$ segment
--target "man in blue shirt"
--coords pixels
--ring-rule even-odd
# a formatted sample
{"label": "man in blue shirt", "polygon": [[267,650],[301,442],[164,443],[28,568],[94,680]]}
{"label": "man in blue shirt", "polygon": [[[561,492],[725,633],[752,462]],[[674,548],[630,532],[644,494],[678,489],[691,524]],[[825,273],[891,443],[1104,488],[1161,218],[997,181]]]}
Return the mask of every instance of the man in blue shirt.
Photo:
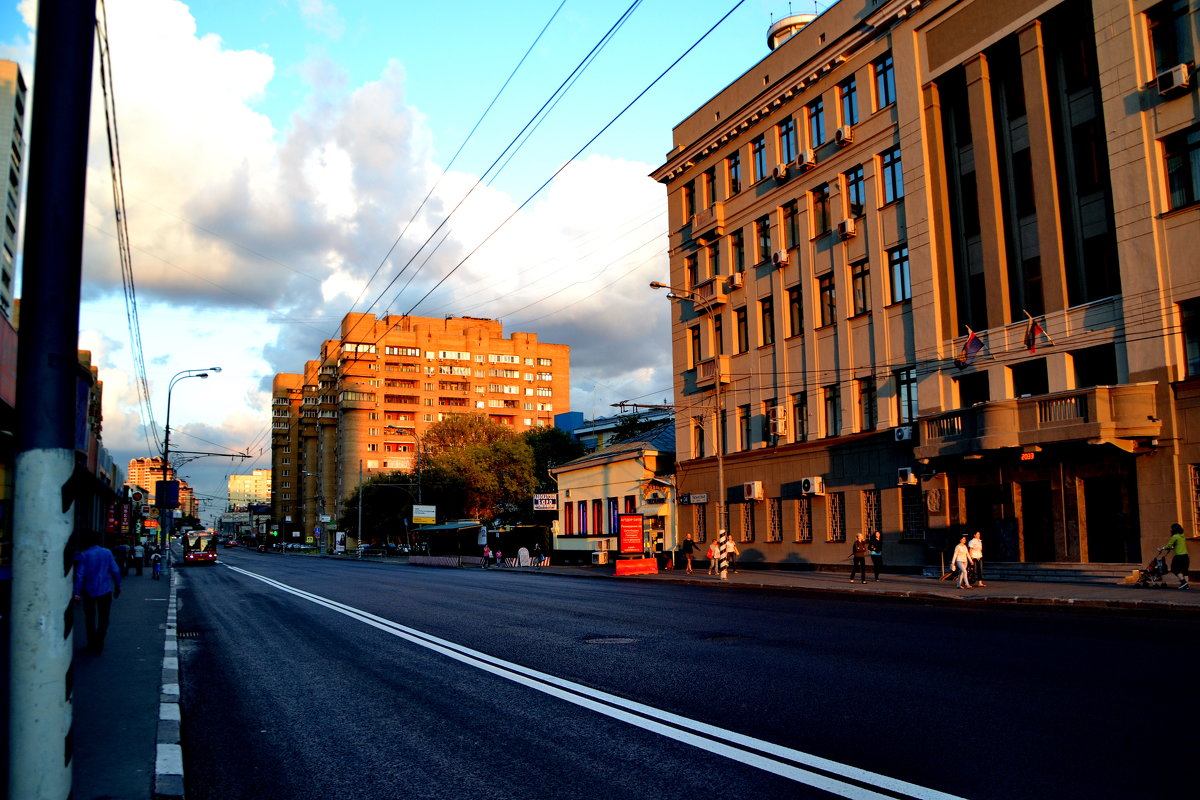
{"label": "man in blue shirt", "polygon": [[102,652],[109,621],[112,600],[120,595],[120,571],[111,551],[99,546],[99,533],[89,532],[85,538],[86,549],[77,556],[75,566],[74,589],[74,601],[82,601],[87,639],[87,650],[97,654]]}

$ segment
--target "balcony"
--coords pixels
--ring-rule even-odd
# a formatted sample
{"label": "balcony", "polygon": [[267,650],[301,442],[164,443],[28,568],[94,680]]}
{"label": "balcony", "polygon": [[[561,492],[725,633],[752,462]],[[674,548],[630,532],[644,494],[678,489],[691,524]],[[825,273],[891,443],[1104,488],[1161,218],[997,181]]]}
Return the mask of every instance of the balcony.
{"label": "balcony", "polygon": [[936,415],[921,420],[921,442],[914,450],[915,458],[932,458],[1011,448],[1071,442],[1109,443],[1131,452],[1134,438],[1154,438],[1162,432],[1156,405],[1155,382],[1112,386],[1104,386],[1040,396],[998,401]]}
{"label": "balcony", "polygon": [[[725,288],[724,277],[714,277],[698,284],[693,289],[693,306],[697,313],[704,313],[714,307],[725,304],[728,299]],[[692,299],[686,297],[682,299]]]}
{"label": "balcony", "polygon": [[696,242],[707,243],[724,235],[724,204],[716,201],[711,207],[697,212],[692,219],[692,237]]}
{"label": "balcony", "polygon": [[719,384],[728,384],[730,379],[729,356],[718,356],[699,363],[696,368],[696,385],[698,390],[705,390],[714,388]]}

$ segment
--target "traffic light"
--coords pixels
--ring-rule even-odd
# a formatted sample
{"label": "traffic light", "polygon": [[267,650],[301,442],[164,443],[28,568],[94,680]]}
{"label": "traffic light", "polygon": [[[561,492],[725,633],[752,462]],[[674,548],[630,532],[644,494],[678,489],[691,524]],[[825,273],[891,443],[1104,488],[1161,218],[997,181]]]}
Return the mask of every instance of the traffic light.
{"label": "traffic light", "polygon": [[277,529],[273,529],[270,533],[271,536],[276,537],[279,535],[279,531]]}

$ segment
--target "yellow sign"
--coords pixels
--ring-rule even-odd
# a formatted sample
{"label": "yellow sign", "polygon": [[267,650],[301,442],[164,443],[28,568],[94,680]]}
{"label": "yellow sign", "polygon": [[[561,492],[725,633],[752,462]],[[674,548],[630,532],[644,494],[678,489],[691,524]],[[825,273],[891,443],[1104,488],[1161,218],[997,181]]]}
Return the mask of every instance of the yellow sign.
{"label": "yellow sign", "polygon": [[158,528],[159,524],[158,520],[154,519],[147,519],[143,521],[143,528]]}
{"label": "yellow sign", "polygon": [[413,523],[420,524],[436,524],[436,506],[430,505],[414,505],[412,519]]}

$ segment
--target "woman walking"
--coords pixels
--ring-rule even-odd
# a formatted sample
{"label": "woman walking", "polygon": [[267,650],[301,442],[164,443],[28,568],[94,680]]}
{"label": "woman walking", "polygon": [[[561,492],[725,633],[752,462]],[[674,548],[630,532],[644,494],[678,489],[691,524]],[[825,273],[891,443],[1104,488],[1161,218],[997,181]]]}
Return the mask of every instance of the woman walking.
{"label": "woman walking", "polygon": [[980,532],[976,531],[973,537],[968,544],[969,555],[974,568],[974,573],[976,582],[976,586],[981,587],[987,586],[983,581],[983,545]]}
{"label": "woman walking", "polygon": [[954,567],[958,572],[958,587],[968,589],[972,588],[969,581],[967,570],[970,563],[970,557],[967,545],[967,538],[964,534],[955,548],[952,559],[952,563]]}
{"label": "woman walking", "polygon": [[852,568],[849,582],[854,583],[856,571],[861,570],[860,574],[862,583],[866,584],[866,557],[868,553],[868,547],[864,533],[858,533],[852,547]]}

